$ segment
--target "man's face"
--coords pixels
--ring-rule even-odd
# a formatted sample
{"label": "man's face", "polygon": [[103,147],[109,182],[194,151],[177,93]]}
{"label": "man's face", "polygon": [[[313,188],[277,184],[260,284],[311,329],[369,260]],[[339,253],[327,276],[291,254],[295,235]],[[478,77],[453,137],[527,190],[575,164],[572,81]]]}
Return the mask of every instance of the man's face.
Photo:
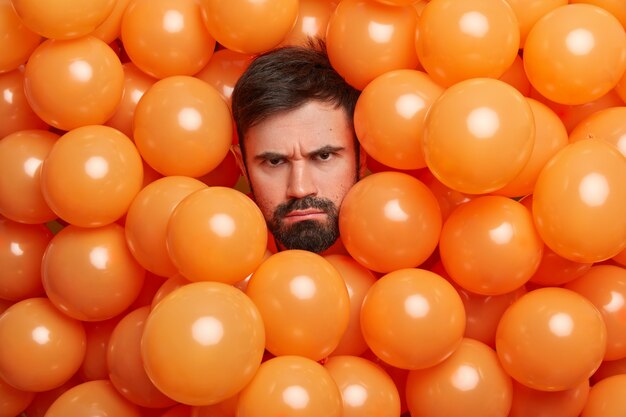
{"label": "man's face", "polygon": [[249,129],[245,137],[246,165],[250,187],[274,237],[283,248],[290,249],[302,249],[320,253],[331,246],[338,239],[338,211],[344,197],[352,185],[356,182],[358,169],[356,160],[353,131],[343,110],[327,103],[312,101],[295,110],[275,115]]}

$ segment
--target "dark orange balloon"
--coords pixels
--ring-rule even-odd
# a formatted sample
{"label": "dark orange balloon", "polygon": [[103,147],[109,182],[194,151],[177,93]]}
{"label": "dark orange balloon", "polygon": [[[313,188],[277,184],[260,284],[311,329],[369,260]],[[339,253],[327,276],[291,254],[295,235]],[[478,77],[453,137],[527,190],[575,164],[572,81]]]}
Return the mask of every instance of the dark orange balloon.
{"label": "dark orange balloon", "polygon": [[520,36],[520,49],[524,48],[525,43],[529,32],[541,17],[558,7],[568,4],[568,0],[506,0],[514,12],[519,26]]}
{"label": "dark orange balloon", "polygon": [[499,324],[496,335],[496,350],[504,369],[517,381],[528,387],[544,391],[560,391],[573,388],[590,377],[600,365],[606,349],[607,331],[601,315],[591,302],[573,291],[561,288],[551,287],[537,289],[529,292],[516,301],[503,315]]}
{"label": "dark orange balloon", "polygon": [[622,266],[625,266],[626,268],[626,248],[612,258],[613,261]]}
{"label": "dark orange balloon", "polygon": [[575,127],[589,116],[599,111],[613,107],[618,107],[623,106],[625,102],[619,96],[616,88],[599,98],[582,104],[570,106],[564,106],[559,114],[568,132],[572,132]]}
{"label": "dark orange balloon", "polygon": [[407,402],[411,415],[434,417],[455,417],[476,416],[507,417],[511,406],[512,396],[512,384],[511,379],[500,365],[496,353],[488,346],[475,340],[466,338],[462,340],[458,347],[451,356],[441,363],[432,367],[421,370],[414,370],[409,373],[407,381]]}
{"label": "dark orange balloon", "polygon": [[0,378],[19,390],[36,392],[47,391],[62,385],[76,373],[84,359],[86,344],[85,330],[80,322],[63,314],[46,298],[30,298],[14,304],[0,316]]}
{"label": "dark orange balloon", "polygon": [[194,177],[199,177],[213,170],[226,156],[232,141],[232,119],[228,106],[216,90],[206,82],[190,76],[173,76],[156,82],[143,96],[135,108],[134,127],[134,140],[144,160],[157,171],[164,175],[184,175]]}
{"label": "dark orange balloon", "polygon": [[146,320],[141,343],[141,354],[147,375],[159,390],[176,401],[190,405],[208,405],[218,403],[234,395],[250,382],[261,363],[265,342],[263,323],[259,311],[244,293],[229,285],[213,282],[198,282],[181,287],[169,294],[155,306]]}
{"label": "dark orange balloon", "polygon": [[176,289],[185,285],[192,283],[181,275],[177,274],[169,278],[161,285],[157,291],[154,296],[151,304],[151,308],[154,308],[163,298]]}
{"label": "dark orange balloon", "polygon": [[510,85],[516,88],[522,94],[527,97],[530,95],[531,88],[530,83],[526,75],[524,70],[522,58],[518,55],[514,59],[513,63],[498,79],[505,82]]}
{"label": "dark orange balloon", "polygon": [[623,394],[626,388],[626,374],[612,376],[599,382],[591,388],[588,399],[582,412],[580,417],[616,417],[623,416],[626,412],[626,401]]}
{"label": "dark orange balloon", "polygon": [[35,114],[27,101],[24,90],[24,72],[21,68],[5,73],[0,73],[0,118],[4,121],[0,127],[0,139],[12,133],[23,130],[36,129],[47,129],[48,125]]}
{"label": "dark orange balloon", "polygon": [[382,360],[396,367],[406,369],[421,369],[433,366],[450,356],[459,345],[465,329],[466,316],[461,299],[451,284],[439,275],[429,271],[418,269],[402,269],[390,273],[379,279],[369,290],[363,303],[361,313],[361,323],[363,335],[372,352]]}
{"label": "dark orange balloon", "polygon": [[121,29],[121,24],[124,13],[131,0],[115,0],[113,8],[111,12],[102,23],[89,34],[102,40],[108,44],[114,41],[120,37]]}
{"label": "dark orange balloon", "polygon": [[108,378],[107,353],[107,348],[111,334],[121,317],[116,317],[107,320],[92,322],[83,322],[86,334],[86,347],[85,358],[79,370],[78,374],[83,381],[99,380]]}
{"label": "dark orange balloon", "polygon": [[150,306],[157,292],[162,285],[166,282],[168,278],[166,277],[159,276],[147,271],[145,279],[143,285],[139,294],[135,300],[131,305],[127,311],[131,311],[141,307]]}
{"label": "dark orange balloon", "polygon": [[388,71],[399,69],[416,69],[419,63],[414,44],[417,24],[417,12],[412,6],[398,7],[367,0],[342,0],[337,6],[328,23],[326,38],[329,59],[334,68],[354,87],[361,90],[376,77]]}
{"label": "dark orange balloon", "polygon": [[406,174],[395,172],[382,172],[368,176],[353,186],[344,198],[339,215],[339,225],[343,243],[352,257],[367,268],[377,272],[387,273],[399,269],[419,266],[432,254],[437,245],[441,228],[441,213],[436,199],[430,190],[420,181]]}
{"label": "dark orange balloon", "polygon": [[11,0],[0,0],[0,27],[2,27],[2,35],[0,38],[0,48],[3,52],[0,58],[0,73],[11,71],[17,69],[21,64],[25,63],[32,52],[41,42],[42,37],[28,28],[16,13]]}
{"label": "dark orange balloon", "polygon": [[87,229],[71,225],[60,231],[51,241],[42,260],[43,284],[48,296],[55,306],[69,316],[85,321],[99,321],[115,317],[131,305],[141,290],[146,272],[134,259],[127,246],[123,228],[115,223],[104,227]]}
{"label": "dark orange balloon", "polygon": [[571,132],[569,138],[570,142],[575,142],[586,139],[598,139],[603,140],[614,145],[622,155],[626,156],[626,128],[622,122],[626,117],[626,106],[619,107],[612,107],[598,111],[581,121]]}
{"label": "dark orange balloon", "polygon": [[124,75],[121,62],[113,50],[101,40],[89,35],[78,39],[68,40],[46,40],[32,53],[26,65],[24,83],[27,100],[36,114],[47,123],[62,130],[70,130],[81,126],[104,123],[113,115],[122,96]]}
{"label": "dark orange balloon", "polygon": [[342,0],[299,0],[298,3],[299,10],[297,20],[292,30],[286,36],[283,40],[280,45],[306,45],[309,38],[325,39],[329,20],[337,5]]}
{"label": "dark orange balloon", "polygon": [[434,176],[430,170],[426,169],[416,177],[425,184],[431,191],[437,200],[442,214],[442,221],[445,222],[451,213],[459,206],[468,202],[477,197],[476,195],[466,194],[455,190],[445,185]]}
{"label": "dark orange balloon", "polygon": [[513,384],[513,400],[511,410],[509,417],[578,417],[583,409],[588,398],[590,388],[589,381],[585,379],[578,385],[570,389],[562,391],[549,392],[536,390],[529,388],[515,381]]}
{"label": "dark orange balloon", "polygon": [[0,417],[12,417],[19,416],[29,405],[33,400],[35,394],[32,392],[28,392],[19,390],[10,385],[0,378]]}
{"label": "dark orange balloon", "polygon": [[230,150],[220,164],[211,171],[202,176],[196,178],[209,186],[219,186],[231,188],[235,188],[235,187],[240,179],[242,174],[233,152]]}
{"label": "dark orange balloon", "polygon": [[224,100],[230,105],[232,92],[237,81],[252,61],[252,55],[237,52],[226,49],[222,49],[215,52],[206,66],[194,75],[215,88]]}
{"label": "dark orange balloon", "polygon": [[604,379],[614,375],[626,374],[626,358],[612,361],[603,361],[601,365],[591,377],[591,383],[594,384]]}
{"label": "dark orange balloon", "polygon": [[34,398],[24,412],[28,417],[45,417],[45,414],[52,403],[62,394],[69,389],[83,382],[77,375],[76,375],[62,385],[58,387],[48,391],[36,393]]}
{"label": "dark orange balloon", "polygon": [[123,398],[108,380],[96,380],[87,382],[77,385],[63,393],[50,407],[45,415],[47,417],[85,417],[85,415],[125,417],[141,417],[138,407]]}
{"label": "dark orange balloon", "polygon": [[236,413],[238,398],[238,394],[219,403],[213,405],[205,406],[198,406],[192,407],[191,411],[188,417],[236,417]]}

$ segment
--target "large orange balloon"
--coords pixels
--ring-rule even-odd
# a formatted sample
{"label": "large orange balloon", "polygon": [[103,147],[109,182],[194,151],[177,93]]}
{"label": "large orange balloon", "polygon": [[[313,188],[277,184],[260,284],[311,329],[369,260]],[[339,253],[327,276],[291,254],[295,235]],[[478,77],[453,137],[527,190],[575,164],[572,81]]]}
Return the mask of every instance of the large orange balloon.
{"label": "large orange balloon", "polygon": [[552,287],[533,290],[520,298],[505,312],[499,324],[496,335],[496,349],[503,367],[515,380],[531,388],[546,391],[560,391],[573,388],[591,376],[600,365],[606,349],[607,331],[601,315],[591,302],[573,291],[561,288]]}
{"label": "large orange balloon", "polygon": [[618,19],[623,27],[626,29],[626,4],[620,0],[569,0],[570,3],[582,3],[591,4],[602,8],[606,10]]}
{"label": "large orange balloon", "polygon": [[43,284],[48,296],[55,306],[69,316],[85,321],[97,321],[113,318],[130,306],[138,295],[144,282],[145,271],[132,256],[127,246],[123,228],[116,223],[98,228],[82,228],[72,225],[68,226],[55,235],[46,251],[42,262]]}
{"label": "large orange balloon", "polygon": [[603,140],[614,145],[622,155],[626,156],[626,127],[623,122],[626,117],[626,105],[619,107],[613,107],[601,110],[594,113],[580,122],[571,132],[569,138],[570,142],[576,142],[585,139],[598,139]]}
{"label": "large orange balloon", "polygon": [[562,391],[549,392],[536,390],[529,388],[515,381],[513,384],[513,400],[511,410],[509,417],[578,417],[583,409],[588,398],[590,388],[589,381],[585,379],[578,385],[570,389]]}
{"label": "large orange balloon", "polygon": [[15,303],[0,316],[0,378],[19,390],[37,392],[50,390],[61,385],[70,379],[79,368],[85,355],[86,339],[84,328],[80,322],[63,314],[46,298],[31,298]]}
{"label": "large orange balloon", "polygon": [[568,4],[568,0],[506,0],[514,12],[519,26],[520,36],[520,49],[524,47],[528,33],[539,19],[546,14],[558,7]]}
{"label": "large orange balloon", "polygon": [[439,275],[429,271],[418,269],[401,269],[383,276],[370,289],[363,303],[361,313],[361,324],[364,338],[373,353],[384,361],[396,367],[406,369],[421,369],[433,366],[450,356],[459,345],[463,336],[466,319],[462,301],[452,285]]}
{"label": "large orange balloon", "polygon": [[156,305],[146,320],[141,343],[141,354],[147,375],[157,388],[167,396],[179,402],[190,405],[208,405],[220,402],[234,395],[250,382],[261,362],[265,341],[263,325],[259,311],[244,293],[229,285],[213,282],[198,282],[176,289]]}
{"label": "large orange balloon", "polygon": [[285,37],[280,45],[306,45],[308,39],[313,38],[325,39],[329,19],[340,1],[341,0],[299,0],[298,3],[299,10],[297,20],[293,28]]}
{"label": "large orange balloon", "polygon": [[35,114],[27,101],[24,90],[24,72],[22,68],[5,73],[0,73],[0,118],[4,121],[0,126],[0,139],[12,133],[23,130],[34,129],[47,129],[48,125]]}
{"label": "large orange balloon", "polygon": [[[567,4],[553,10],[539,19],[529,32],[524,48],[524,66],[530,82],[542,95],[558,103],[569,104],[582,104],[599,98],[615,87],[626,69],[626,34],[621,24],[615,17],[605,10],[589,4]],[[562,77],[565,72],[568,76]]]}
{"label": "large orange balloon", "polygon": [[466,79],[482,77],[499,78],[513,63],[517,55],[520,43],[520,34],[515,13],[504,0],[466,0],[461,2],[453,0],[432,0],[424,9],[420,17],[416,39],[416,49],[421,63],[427,72],[439,84],[446,87]]}
{"label": "large orange balloon", "polygon": [[44,416],[49,417],[85,417],[86,415],[103,416],[130,417],[142,417],[137,406],[124,399],[121,395],[108,380],[96,380],[79,384],[63,393],[50,407]]}
{"label": "large orange balloon", "polygon": [[246,293],[259,309],[265,326],[267,340],[266,349],[274,355],[299,355],[315,360],[321,360],[330,354],[338,345],[348,325],[350,310],[350,302],[345,283],[335,268],[321,256],[314,253],[300,250],[287,250],[273,255],[261,264],[252,276],[247,286]]}
{"label": "large orange balloon", "polygon": [[432,254],[437,245],[441,228],[441,213],[436,199],[430,190],[420,181],[406,174],[395,172],[382,172],[368,176],[353,186],[344,198],[339,215],[339,226],[343,243],[352,257],[367,268],[379,272],[386,273],[399,269],[419,266]]}
{"label": "large orange balloon", "polygon": [[533,216],[539,233],[548,247],[561,256],[576,262],[595,262],[605,260],[614,256],[626,247],[626,188],[623,183],[626,176],[626,159],[612,145],[596,140],[584,140],[566,146],[550,160],[539,175],[533,195]]}
{"label": "large orange balloon", "polygon": [[222,49],[215,52],[206,66],[194,76],[200,79],[212,86],[219,92],[221,96],[230,106],[231,102],[231,96],[237,81],[252,61],[253,56],[225,49]]}
{"label": "large orange balloon", "polygon": [[297,356],[279,356],[262,364],[252,381],[240,393],[237,410],[237,417],[296,416],[301,417],[342,417],[342,399],[338,387],[327,370],[321,365],[309,359]]}
{"label": "large orange balloon", "polygon": [[625,415],[626,411],[626,400],[623,394],[626,389],[626,374],[622,374],[607,378],[599,382],[591,388],[588,399],[582,412],[581,417],[617,417]]}
{"label": "large orange balloon", "polygon": [[486,345],[475,340],[465,338],[451,356],[441,363],[427,369],[410,371],[408,376],[407,383],[407,402],[411,415],[434,417],[455,417],[476,416],[507,417],[511,406],[512,396],[512,384],[511,379],[502,368],[494,351]]}
{"label": "large orange balloon", "polygon": [[68,130],[87,125],[103,123],[113,115],[122,96],[124,75],[121,62],[113,50],[101,40],[89,35],[78,39],[64,41],[60,40],[46,40],[32,53],[26,65],[24,83],[26,96],[34,112],[47,123],[62,130]]}
{"label": "large orange balloon", "polygon": [[13,417],[18,416],[32,403],[35,393],[19,390],[10,385],[0,378],[0,417]]}
{"label": "large orange balloon", "polygon": [[4,51],[0,57],[0,73],[11,71],[18,68],[21,64],[25,63],[32,52],[41,42],[42,37],[28,28],[16,13],[13,7],[11,0],[0,0],[0,26],[3,32],[0,38],[0,50]]}
{"label": "large orange balloon", "polygon": [[126,213],[131,202],[141,188],[143,173],[141,158],[132,142],[121,132],[106,126],[93,125],[75,129],[65,134],[57,140],[44,162],[41,171],[41,181],[44,198],[52,210],[61,218],[71,224],[83,227],[96,227],[110,224]]}
{"label": "large orange balloon", "polygon": [[204,81],[190,76],[174,76],[156,82],[143,96],[135,108],[134,125],[134,140],[144,160],[157,171],[164,175],[184,175],[194,177],[202,176],[217,167],[227,154],[232,140],[232,120],[228,106],[216,90]]}
{"label": "large orange balloon", "polygon": [[328,23],[326,38],[329,59],[334,68],[354,87],[361,90],[375,78],[389,71],[399,69],[416,69],[419,63],[414,44],[417,24],[417,12],[412,6],[396,7],[368,0],[342,0],[337,6]]}

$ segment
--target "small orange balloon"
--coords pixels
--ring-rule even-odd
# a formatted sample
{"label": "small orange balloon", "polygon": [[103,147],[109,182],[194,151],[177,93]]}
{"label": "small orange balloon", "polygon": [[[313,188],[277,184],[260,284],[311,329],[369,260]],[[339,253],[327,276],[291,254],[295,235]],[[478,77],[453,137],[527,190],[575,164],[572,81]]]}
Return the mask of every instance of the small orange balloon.
{"label": "small orange balloon", "polygon": [[131,0],[115,0],[113,8],[111,12],[102,23],[91,32],[90,35],[94,36],[104,41],[105,43],[109,44],[120,37],[121,29],[121,24],[124,13]]}
{"label": "small orange balloon", "polygon": [[188,280],[181,275],[177,274],[169,278],[161,285],[157,291],[154,296],[151,304],[151,308],[153,308],[166,296],[178,288],[190,283],[192,282]]}
{"label": "small orange balloon", "polygon": [[530,95],[531,88],[530,83],[526,75],[524,70],[522,58],[518,55],[514,59],[513,63],[498,79],[505,82],[510,85],[514,87],[522,94],[527,97]]}
{"label": "small orange balloon", "polygon": [[233,152],[229,151],[226,156],[218,166],[208,173],[196,178],[208,186],[218,186],[230,188],[235,188],[241,177],[242,173]]}
{"label": "small orange balloon", "polygon": [[107,320],[92,322],[83,322],[86,334],[86,347],[85,358],[78,372],[78,374],[83,381],[99,380],[108,378],[108,369],[106,356],[107,348],[111,334],[121,318],[116,317]]}
{"label": "small orange balloon", "polygon": [[568,106],[564,106],[560,113],[560,116],[568,132],[572,132],[575,127],[586,119],[586,118],[599,111],[613,107],[620,107],[624,105],[624,101],[622,100],[617,92],[617,89],[613,89],[606,94],[595,100],[589,101],[583,104]]}
{"label": "small orange balloon", "polygon": [[329,20],[336,7],[340,0],[298,0],[298,16],[295,24],[293,28],[286,36],[283,40],[280,45],[306,45],[308,39],[312,38],[325,39]]}
{"label": "small orange balloon", "polygon": [[0,127],[0,139],[12,133],[23,130],[38,129],[47,129],[49,126],[34,113],[27,100],[24,90],[24,75],[23,66],[22,68],[5,73],[0,73],[0,118],[4,121]]}
{"label": "small orange balloon", "polygon": [[430,170],[426,169],[416,177],[421,181],[429,188],[437,200],[442,214],[442,221],[445,222],[451,213],[459,206],[468,202],[477,197],[476,195],[466,194],[455,190],[445,185],[434,176]]}
{"label": "small orange balloon", "polygon": [[580,417],[618,417],[626,414],[626,401],[623,394],[626,389],[626,374],[612,376],[602,380],[591,388],[588,399],[582,412]]}
{"label": "small orange balloon", "polygon": [[[504,0],[507,2],[514,12],[519,26],[520,36],[520,49],[524,48],[525,43],[529,32],[539,19],[556,8],[568,4],[568,0]],[[573,3],[576,1],[570,1]]]}
{"label": "small orange balloon", "polygon": [[232,93],[237,81],[252,61],[253,56],[225,49],[222,49],[215,52],[206,66],[194,76],[204,81],[215,88],[230,107]]}
{"label": "small orange balloon", "polygon": [[124,399],[108,380],[96,380],[87,382],[77,385],[63,393],[50,407],[44,416],[49,417],[85,417],[86,414],[90,415],[105,416],[128,417],[141,417],[138,407]]}
{"label": "small orange balloon", "polygon": [[450,356],[458,346],[464,333],[466,318],[462,301],[452,285],[439,275],[429,271],[418,269],[402,269],[390,273],[379,279],[369,290],[363,303],[361,313],[361,323],[363,335],[368,345],[376,356],[393,366],[405,369],[421,369],[433,366]]}
{"label": "small orange balloon", "polygon": [[21,391],[13,387],[0,378],[0,417],[12,417],[19,416],[33,401],[35,394],[32,392]]}
{"label": "small orange balloon", "polygon": [[0,0],[0,27],[2,27],[2,37],[0,37],[0,48],[3,52],[0,58],[0,73],[11,71],[16,69],[21,65],[25,63],[32,52],[42,41],[42,37],[28,28],[17,14],[12,4],[12,0]]}
{"label": "small orange balloon", "polygon": [[569,138],[570,142],[575,142],[586,139],[598,139],[603,140],[614,145],[620,153],[626,157],[626,128],[622,122],[626,117],[626,106],[620,107],[612,107],[598,111],[581,121],[571,132]]}
{"label": "small orange balloon", "polygon": [[513,384],[513,399],[511,411],[508,417],[575,417],[579,416],[588,398],[590,387],[589,380],[585,379],[578,385],[570,389],[562,391],[549,392],[536,390],[529,388],[515,381]]}

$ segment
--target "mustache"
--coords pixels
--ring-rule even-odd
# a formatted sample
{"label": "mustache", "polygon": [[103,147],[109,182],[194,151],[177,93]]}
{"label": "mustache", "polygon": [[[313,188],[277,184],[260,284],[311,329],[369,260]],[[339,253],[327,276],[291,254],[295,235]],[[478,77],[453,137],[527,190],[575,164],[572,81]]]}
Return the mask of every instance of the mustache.
{"label": "mustache", "polygon": [[283,218],[289,213],[295,210],[303,210],[311,208],[321,210],[327,213],[333,213],[337,211],[335,204],[331,200],[311,196],[307,196],[299,199],[293,199],[279,205],[274,212],[274,218]]}

